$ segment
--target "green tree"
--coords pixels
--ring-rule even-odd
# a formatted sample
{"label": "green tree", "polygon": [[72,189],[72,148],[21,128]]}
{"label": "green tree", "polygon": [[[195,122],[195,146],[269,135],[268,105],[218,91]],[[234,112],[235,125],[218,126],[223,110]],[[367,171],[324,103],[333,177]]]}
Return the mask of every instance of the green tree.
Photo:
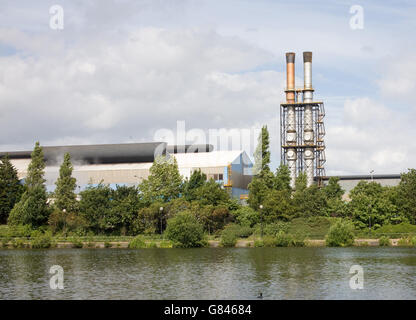
{"label": "green tree", "polygon": [[202,225],[191,212],[187,211],[179,213],[174,217],[168,220],[167,228],[165,232],[167,238],[174,242],[175,246],[187,248],[194,247],[199,247],[203,245],[203,237],[204,239],[203,229]]}
{"label": "green tree", "polygon": [[179,172],[178,166],[175,158],[173,157],[168,158],[163,156],[158,156],[150,169],[149,177],[140,184],[139,188],[143,195],[144,200],[149,204],[155,201],[168,202],[171,200],[179,197],[182,189],[182,178]]}
{"label": "green tree", "polygon": [[134,186],[121,186],[117,185],[115,190],[111,190],[110,194],[111,200],[111,207],[108,218],[111,222],[112,228],[113,230],[118,232],[123,235],[130,234],[130,235],[134,234],[133,226],[135,218],[137,220],[137,214],[142,205],[141,198],[140,200],[138,188]]}
{"label": "green tree", "polygon": [[409,220],[412,224],[416,224],[416,169],[409,169],[407,173],[402,173],[400,183],[398,189],[398,201],[400,209],[403,213]]}
{"label": "green tree", "polygon": [[301,179],[297,179],[296,184],[296,190],[293,196],[293,202],[294,206],[295,216],[300,217],[307,217],[325,215],[327,207],[327,203],[325,195],[321,189],[315,185],[306,188],[306,183],[304,186],[302,177],[301,175]]}
{"label": "green tree", "polygon": [[254,158],[255,162],[253,168],[253,173],[254,175],[252,180],[248,187],[249,191],[249,195],[248,202],[253,209],[257,210],[264,200],[268,193],[273,187],[275,178],[269,167],[270,160],[269,141],[269,134],[267,128],[267,126],[263,126],[258,138],[258,143],[256,149],[254,153]]}
{"label": "green tree", "polygon": [[73,167],[71,161],[70,155],[71,154],[67,153],[64,155],[64,159],[59,172],[59,176],[56,182],[56,188],[54,194],[55,200],[54,204],[59,210],[69,212],[78,212],[78,202],[76,199],[75,188],[76,190],[76,178],[72,177]]}
{"label": "green tree", "polygon": [[206,174],[202,173],[200,169],[193,171],[189,179],[185,182],[183,190],[184,190],[184,195],[185,199],[189,201],[196,200],[197,198],[196,194],[196,190],[201,187],[206,183],[207,179],[207,178]]}
{"label": "green tree", "polygon": [[230,198],[226,190],[222,188],[220,184],[216,183],[213,179],[211,179],[195,190],[195,199],[199,201],[204,205],[212,205],[216,206],[222,203],[226,203]]}
{"label": "green tree", "polygon": [[326,215],[335,217],[340,216],[344,216],[346,213],[346,207],[345,202],[341,199],[345,192],[342,188],[339,183],[339,177],[330,177],[327,185],[322,188],[322,190],[325,195],[327,202],[327,206]]}
{"label": "green tree", "polygon": [[43,151],[38,141],[35,146],[35,147],[31,155],[31,161],[28,167],[28,173],[25,180],[26,190],[17,204],[14,207],[10,213],[8,223],[12,225],[27,224],[36,227],[43,225],[47,222],[50,213],[50,209],[48,205],[48,199],[45,185],[44,172],[45,167]]}
{"label": "green tree", "polygon": [[330,177],[327,185],[323,188],[323,192],[325,193],[327,199],[337,199],[341,200],[345,192],[342,188],[339,183],[339,177]]}
{"label": "green tree", "polygon": [[295,211],[291,197],[290,191],[286,190],[270,190],[267,194],[263,202],[263,209],[261,210],[261,214],[265,223],[272,223],[278,220],[284,220],[286,221],[292,218]]}
{"label": "green tree", "polygon": [[2,159],[0,161],[0,224],[6,223],[10,213],[14,206],[20,199],[23,192],[23,187],[20,183],[18,177],[16,168],[12,164],[9,159],[8,154]]}
{"label": "green tree", "polygon": [[113,230],[118,222],[114,219],[111,210],[111,190],[109,186],[101,183],[97,186],[89,185],[85,190],[80,193],[81,199],[79,203],[80,215],[86,220],[86,227],[96,233],[100,233]]}
{"label": "green tree", "polygon": [[291,191],[290,182],[291,178],[290,177],[290,172],[288,166],[281,164],[277,169],[276,171],[274,183],[274,189],[277,190],[282,190]]}
{"label": "green tree", "polygon": [[270,162],[269,139],[269,133],[267,127],[268,126],[263,126],[259,135],[258,140],[258,144],[254,153],[254,160],[255,162],[253,168],[253,172],[255,175],[259,174],[264,171],[270,171],[270,167],[269,166]]}
{"label": "green tree", "polygon": [[360,228],[366,228],[371,227],[375,229],[385,224],[397,222],[397,218],[400,218],[397,208],[389,199],[388,194],[388,188],[382,186],[378,183],[374,182],[360,181],[350,192],[351,201],[347,205],[348,214],[353,220],[356,226]]}
{"label": "green tree", "polygon": [[296,178],[295,183],[295,192],[302,193],[305,189],[306,191],[307,185],[307,177],[305,172],[301,172]]}

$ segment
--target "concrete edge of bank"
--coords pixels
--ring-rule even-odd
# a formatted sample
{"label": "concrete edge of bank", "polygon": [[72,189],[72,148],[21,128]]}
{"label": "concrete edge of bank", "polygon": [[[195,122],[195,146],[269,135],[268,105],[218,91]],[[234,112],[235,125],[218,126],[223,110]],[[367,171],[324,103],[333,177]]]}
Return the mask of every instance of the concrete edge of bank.
{"label": "concrete edge of bank", "polygon": [[[74,248],[95,249],[105,249],[118,248],[128,248],[129,242],[125,241],[114,241],[110,242],[98,241],[96,242],[82,242],[82,248],[80,245],[76,246],[70,242],[58,242],[54,244],[53,248],[66,249]],[[361,247],[374,246],[379,246],[379,239],[355,239],[354,246]],[[236,243],[235,248],[254,248],[254,240],[239,239]],[[309,239],[305,240],[305,247],[325,247],[325,240],[321,239],[317,240]],[[15,248],[10,241],[6,247],[1,247],[4,249],[24,249],[31,248],[30,242],[24,242],[24,247]],[[208,240],[208,247],[213,248],[221,248],[220,240]],[[400,239],[390,239],[390,246],[399,246],[398,244]],[[156,243],[158,248],[160,241],[149,241],[148,244],[152,243]]]}

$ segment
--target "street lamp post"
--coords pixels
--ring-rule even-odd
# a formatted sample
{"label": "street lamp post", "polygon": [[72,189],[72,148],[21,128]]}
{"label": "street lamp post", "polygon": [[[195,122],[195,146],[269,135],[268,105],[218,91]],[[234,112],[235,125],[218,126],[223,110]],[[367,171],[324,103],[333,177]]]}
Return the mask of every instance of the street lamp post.
{"label": "street lamp post", "polygon": [[263,238],[263,217],[262,213],[263,205],[260,205],[259,207],[260,211],[261,225],[261,238]]}
{"label": "street lamp post", "polygon": [[371,203],[369,203],[369,233],[371,236]]}
{"label": "street lamp post", "polygon": [[160,209],[160,234],[162,235],[163,222],[162,215],[163,211],[163,207],[160,207],[159,211]]}

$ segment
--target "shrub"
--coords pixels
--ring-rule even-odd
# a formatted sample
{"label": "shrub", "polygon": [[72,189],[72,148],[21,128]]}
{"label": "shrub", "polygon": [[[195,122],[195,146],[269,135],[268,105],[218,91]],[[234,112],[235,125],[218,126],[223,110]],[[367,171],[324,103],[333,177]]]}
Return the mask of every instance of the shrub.
{"label": "shrub", "polygon": [[264,247],[264,241],[260,239],[256,239],[254,242],[254,247]]}
{"label": "shrub", "polygon": [[354,229],[351,223],[347,221],[338,221],[333,225],[331,226],[328,233],[326,237],[326,245],[331,247],[342,246],[340,247],[350,246],[354,244]]}
{"label": "shrub", "polygon": [[31,242],[32,248],[37,249],[43,249],[50,248],[52,245],[52,238],[50,234],[49,233],[45,233],[45,234],[38,235],[32,238]]}
{"label": "shrub", "polygon": [[[263,234],[267,236],[271,236],[274,237],[281,231],[286,233],[288,231],[288,227],[289,227],[288,223],[279,221],[274,223],[267,224],[263,226]],[[260,236],[261,232],[261,224],[257,224],[255,228],[255,234]]]}
{"label": "shrub", "polygon": [[159,243],[159,248],[172,248],[172,243],[173,242],[164,240]]}
{"label": "shrub", "polygon": [[275,241],[275,245],[278,247],[286,247],[290,245],[291,241],[291,237],[283,232],[284,231],[280,231],[276,236]]}
{"label": "shrub", "polygon": [[146,244],[142,236],[138,235],[140,236],[136,236],[133,240],[129,242],[128,247],[129,248],[133,249],[146,248]]}
{"label": "shrub", "polygon": [[152,241],[146,245],[146,248],[157,248],[157,246],[156,242]]}
{"label": "shrub", "polygon": [[226,247],[234,247],[236,244],[238,236],[237,236],[235,228],[231,227],[225,227],[221,234],[221,240],[220,242],[221,246]]}
{"label": "shrub", "polygon": [[83,243],[79,237],[78,237],[75,236],[70,238],[70,242],[72,243],[72,247],[75,248],[81,248],[83,247]]}
{"label": "shrub", "polygon": [[203,239],[204,237],[202,224],[188,211],[184,211],[179,213],[174,217],[169,219],[167,223],[167,227],[165,233],[167,238],[173,242],[176,247],[190,248],[191,247],[200,247],[204,245]]}
{"label": "shrub", "polygon": [[271,236],[266,236],[262,239],[263,243],[263,246],[266,247],[276,247],[276,238],[275,238]]}
{"label": "shrub", "polygon": [[107,248],[111,248],[111,246],[112,246],[110,242],[106,241],[104,243],[104,247]]}
{"label": "shrub", "polygon": [[391,233],[392,234],[397,233],[395,234],[406,233],[412,233],[416,232],[416,226],[406,222],[402,222],[402,223],[394,225],[390,224],[384,225],[375,231],[376,233],[381,234]]}
{"label": "shrub", "polygon": [[398,246],[416,246],[416,236],[411,237],[410,235],[408,238],[404,237],[398,240]]}
{"label": "shrub", "polygon": [[237,223],[241,225],[241,226],[252,227],[256,224],[260,222],[260,217],[259,212],[255,210],[250,207],[246,206],[241,208],[237,210],[233,213],[236,219]]}
{"label": "shrub", "polygon": [[26,247],[25,242],[23,240],[19,239],[12,239],[11,243],[13,248],[22,248]]}
{"label": "shrub", "polygon": [[390,239],[388,237],[384,236],[383,236],[379,238],[379,246],[390,246],[391,242],[390,244]]}
{"label": "shrub", "polygon": [[3,237],[1,243],[2,243],[2,247],[4,248],[8,247],[8,245],[11,240],[11,238],[9,237]]}

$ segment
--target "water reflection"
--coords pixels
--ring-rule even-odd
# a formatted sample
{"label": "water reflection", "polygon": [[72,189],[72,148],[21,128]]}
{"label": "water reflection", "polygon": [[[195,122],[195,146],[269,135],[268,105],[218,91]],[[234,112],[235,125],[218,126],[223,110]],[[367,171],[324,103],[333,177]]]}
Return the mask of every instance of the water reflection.
{"label": "water reflection", "polygon": [[[208,248],[204,249],[147,249],[139,250],[117,249],[4,250],[0,250],[0,299],[254,299],[261,291],[266,299],[416,299],[416,250],[411,248],[246,248],[222,249]],[[49,288],[49,268],[56,263],[64,268],[64,290],[53,290]],[[361,265],[364,269],[364,290],[350,290],[349,285],[349,268],[355,264]]]}

